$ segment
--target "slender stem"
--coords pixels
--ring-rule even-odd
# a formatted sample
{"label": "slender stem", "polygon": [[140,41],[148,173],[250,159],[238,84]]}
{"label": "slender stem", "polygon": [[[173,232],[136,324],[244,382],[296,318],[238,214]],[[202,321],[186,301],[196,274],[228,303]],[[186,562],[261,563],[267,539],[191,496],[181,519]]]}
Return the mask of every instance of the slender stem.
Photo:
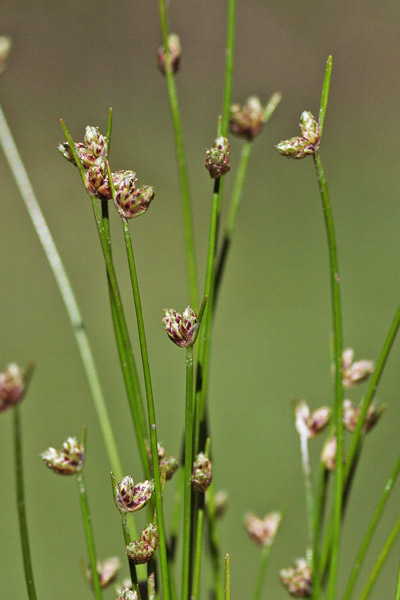
{"label": "slender stem", "polygon": [[[130,530],[128,522],[127,514],[121,511],[120,513],[121,519],[121,523],[123,532],[125,547],[131,543],[131,537]],[[138,593],[140,598],[140,592],[138,583],[138,579],[135,565],[128,556],[128,561],[131,579],[132,585],[134,590]]]}
{"label": "slender stem", "polygon": [[170,55],[168,41],[168,27],[165,0],[159,0],[159,11],[166,66],[165,73],[172,121],[174,134],[177,164],[179,180],[182,202],[184,225],[187,264],[190,292],[190,303],[195,312],[198,307],[198,290],[193,228],[192,215],[188,174],[184,149],[181,120],[174,76],[171,67]]}
{"label": "slender stem", "polygon": [[319,122],[320,132],[322,136],[323,131],[326,112],[329,94],[330,83],[332,67],[332,56],[330,55],[327,60],[324,78],[321,97],[319,115]]}
{"label": "slender stem", "polygon": [[394,543],[397,537],[400,532],[400,516],[394,526],[373,568],[365,586],[358,600],[366,600],[371,592],[373,587]]}
{"label": "slender stem", "polygon": [[20,537],[26,584],[29,600],[37,600],[34,582],[32,564],[30,552],[26,512],[25,507],[25,500],[23,474],[22,434],[22,430],[20,414],[20,408],[18,405],[13,408],[14,432],[15,471],[16,485],[16,489],[17,507],[19,523]]}
{"label": "slender stem", "polygon": [[99,575],[97,569],[97,562],[92,527],[87,495],[82,471],[81,470],[77,476],[78,487],[80,498],[81,508],[83,520],[90,565],[95,598],[98,600],[102,600],[102,591],[100,585]]}
{"label": "slender stem", "polygon": [[396,590],[395,600],[400,600],[400,564],[399,567],[397,583]]}
{"label": "slender stem", "polygon": [[308,531],[309,543],[312,548],[313,544],[313,539],[314,535],[313,532],[315,517],[315,505],[313,488],[310,462],[309,458],[308,439],[306,436],[300,435],[300,439],[302,462],[302,467],[305,487],[307,518]]}
{"label": "slender stem", "polygon": [[137,321],[146,393],[149,425],[154,480],[159,540],[161,574],[164,600],[169,600],[170,595],[168,566],[165,530],[162,500],[162,495],[159,463],[155,413],[150,370],[143,315],[136,269],[128,222],[125,218],[122,218],[124,237],[128,261]]}
{"label": "slender stem", "polygon": [[230,600],[230,558],[229,554],[226,554],[225,557],[225,600]]}
{"label": "slender stem", "polygon": [[207,491],[206,499],[208,530],[208,538],[210,550],[210,554],[212,569],[213,593],[215,600],[223,600],[224,596],[222,572],[222,568],[220,558],[220,545],[217,524],[217,518],[215,508],[214,484],[213,482]]}
{"label": "slender stem", "polygon": [[[184,469],[179,469],[177,476],[175,477],[176,481],[176,485],[173,500],[173,506],[170,533],[169,558],[172,563],[174,562],[176,555],[177,545],[180,526],[183,497],[184,481],[185,480],[184,473]],[[182,461],[184,464],[184,459]]]}
{"label": "slender stem", "polygon": [[3,111],[0,106],[0,142],[7,160],[16,182],[22,198],[52,271],[66,309],[78,349],[96,412],[108,458],[111,467],[118,477],[122,477],[122,467],[104,396],[89,340],[85,330],[81,314],[75,295],[58,251],[39,205],[5,118]]}
{"label": "slender stem", "polygon": [[271,550],[271,545],[266,545],[262,547],[261,555],[260,564],[253,596],[253,600],[261,600],[262,591],[264,583],[270,554]]}
{"label": "slender stem", "polygon": [[320,550],[321,532],[324,515],[326,504],[326,500],[327,488],[329,480],[330,471],[326,470],[321,460],[320,462],[317,487],[315,512],[313,550],[312,554],[313,582],[313,600],[319,600],[322,591],[320,571]]}
{"label": "slender stem", "polygon": [[[347,456],[344,475],[344,488],[343,497],[348,496],[351,482],[355,472],[355,465],[358,460],[364,435],[363,432],[363,426],[368,409],[375,395],[394,341],[400,326],[400,305],[399,305],[386,337],[373,374],[370,380],[366,395],[363,399],[361,411],[356,428],[352,436]],[[333,523],[333,517],[331,517],[324,542],[321,565],[321,573],[325,571],[327,564],[327,560],[329,556],[332,539]]]}
{"label": "slender stem", "polygon": [[224,91],[221,134],[222,136],[226,137],[228,130],[230,109],[232,90],[234,55],[235,31],[235,12],[236,4],[235,0],[227,0],[228,4],[227,25],[226,54],[225,74]]}
{"label": "slender stem", "polygon": [[189,600],[190,596],[190,557],[191,535],[190,524],[191,526],[191,506],[192,488],[191,479],[193,464],[193,364],[193,346],[187,346],[186,351],[186,400],[185,423],[185,437],[184,488],[184,518],[183,541],[182,574],[182,600]]}
{"label": "slender stem", "polygon": [[350,600],[361,567],[365,556],[371,542],[374,533],[386,504],[400,471],[400,455],[386,484],[383,492],[380,498],[373,515],[369,523],[363,540],[361,544],[351,571],[349,580],[344,593],[342,600]]}
{"label": "slender stem", "polygon": [[145,476],[149,479],[151,477],[146,444],[146,431],[145,416],[142,402],[138,375],[133,355],[119,289],[112,258],[109,240],[104,227],[102,216],[99,209],[97,199],[91,196],[93,210],[105,262],[115,310],[119,325],[119,330],[122,342],[125,347],[125,356],[127,363],[122,363],[122,370],[127,391],[130,408],[139,448],[140,455]]}
{"label": "slender stem", "polygon": [[318,153],[315,153],[314,160],[322,203],[328,242],[330,266],[332,313],[334,338],[335,380],[335,390],[334,411],[337,445],[334,496],[334,530],[327,600],[334,600],[338,567],[342,514],[343,468],[343,395],[342,372],[342,328],[340,294],[340,283],[334,227],[328,191],[324,170]]}
{"label": "slender stem", "polygon": [[193,582],[191,598],[198,600],[200,593],[200,584],[201,568],[202,550],[203,534],[205,510],[205,493],[197,493],[197,508],[196,535],[194,543],[194,555],[193,578]]}

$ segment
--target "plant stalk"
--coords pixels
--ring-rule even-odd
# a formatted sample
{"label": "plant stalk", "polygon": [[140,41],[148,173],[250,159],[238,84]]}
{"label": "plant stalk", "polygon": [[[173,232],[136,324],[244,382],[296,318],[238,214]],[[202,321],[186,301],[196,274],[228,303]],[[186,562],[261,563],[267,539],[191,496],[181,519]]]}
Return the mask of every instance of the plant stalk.
{"label": "plant stalk", "polygon": [[83,477],[83,473],[81,470],[77,476],[77,480],[81,506],[83,520],[90,565],[95,598],[98,600],[102,600],[102,593],[99,576],[97,569],[97,562],[94,541],[93,533],[90,514],[86,490],[86,488]]}
{"label": "plant stalk", "polygon": [[185,451],[184,474],[184,513],[183,546],[182,569],[182,600],[189,600],[190,596],[190,570],[191,530],[191,509],[192,487],[191,479],[193,464],[193,346],[187,346],[186,351],[186,399],[185,422]]}

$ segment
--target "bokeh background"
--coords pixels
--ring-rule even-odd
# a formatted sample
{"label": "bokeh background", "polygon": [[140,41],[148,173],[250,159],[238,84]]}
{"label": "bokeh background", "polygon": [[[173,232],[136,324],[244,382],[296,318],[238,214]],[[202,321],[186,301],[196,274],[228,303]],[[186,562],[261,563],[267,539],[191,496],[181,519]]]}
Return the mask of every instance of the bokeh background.
{"label": "bokeh background", "polygon": [[[247,596],[252,592],[260,551],[247,539],[241,521],[248,510],[261,514],[286,505],[285,519],[271,558],[264,599],[287,599],[276,572],[304,554],[306,541],[305,506],[298,442],[289,399],[306,399],[313,408],[330,402],[329,344],[330,322],[328,260],[322,215],[312,160],[288,161],[279,156],[273,144],[298,133],[299,114],[306,109],[317,113],[326,58],[331,52],[334,60],[331,90],[321,155],[328,178],[337,231],[342,288],[345,345],[355,347],[356,356],[376,359],[400,299],[399,111],[400,5],[397,1],[238,0],[233,100],[240,102],[255,92],[265,101],[274,90],[281,90],[284,100],[255,144],[216,321],[212,358],[210,405],[216,488],[228,490],[231,504],[221,527],[222,550],[231,554],[232,598]],[[133,235],[143,299],[154,382],[159,435],[171,453],[178,455],[184,418],[184,353],[172,345],[160,327],[163,307],[182,309],[188,304],[181,212],[165,82],[154,64],[160,37],[157,1],[140,0],[2,1],[0,11],[0,34],[10,35],[14,45],[7,69],[0,77],[0,100],[75,289],[94,351],[126,470],[140,480],[139,463],[111,328],[104,268],[90,206],[76,171],[57,153],[56,146],[63,138],[58,119],[63,116],[76,140],[82,139],[86,123],[106,128],[108,106],[115,108],[111,161],[113,169],[134,168],[141,183],[154,185],[157,196],[145,218],[133,222]],[[81,575],[78,558],[86,555],[75,481],[52,475],[39,460],[39,453],[88,427],[87,481],[99,556],[123,555],[119,518],[111,500],[107,460],[83,370],[60,296],[5,160],[0,151],[1,197],[0,243],[1,267],[1,368],[11,361],[38,365],[23,410],[25,475],[30,535],[37,589],[41,600],[86,599],[90,594]],[[226,2],[213,0],[173,0],[169,8],[170,29],[180,34],[184,54],[177,81],[190,174],[200,282],[203,286],[212,185],[203,165],[204,151],[215,136],[223,85]],[[389,408],[367,440],[347,516],[340,565],[341,591],[368,520],[399,452],[399,344],[397,340],[377,395]],[[19,544],[14,489],[11,414],[1,414],[0,598],[26,598]],[[120,226],[116,213],[112,218],[114,250],[136,353],[138,349]],[[399,512],[399,488],[394,492],[378,530],[361,578],[365,580]],[[380,600],[393,597],[400,549],[397,543],[370,598]],[[232,171],[224,183],[226,208],[241,147],[241,140],[231,139]],[[366,385],[347,394],[358,403]],[[316,462],[321,444],[317,439],[310,449]],[[210,579],[205,570],[202,586],[205,593]]]}

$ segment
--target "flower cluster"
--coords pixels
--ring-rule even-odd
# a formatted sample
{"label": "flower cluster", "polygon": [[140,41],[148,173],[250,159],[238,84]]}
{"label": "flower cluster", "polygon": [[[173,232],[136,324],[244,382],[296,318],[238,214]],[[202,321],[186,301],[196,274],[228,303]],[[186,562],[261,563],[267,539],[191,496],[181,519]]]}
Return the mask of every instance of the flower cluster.
{"label": "flower cluster", "polygon": [[[121,568],[121,564],[118,557],[114,556],[106,559],[102,561],[97,561],[97,571],[99,575],[100,587],[103,589],[107,588],[109,585],[115,581]],[[87,575],[91,586],[93,585],[92,570],[88,566]]]}
{"label": "flower cluster", "polygon": [[[178,462],[173,456],[168,456],[166,451],[164,447],[159,443],[157,444],[158,452],[158,456],[160,471],[165,467],[166,480],[170,480],[178,468],[179,467]],[[152,457],[151,448],[149,448],[149,454],[150,460]],[[152,465],[150,464],[150,465],[152,469]]]}
{"label": "flower cluster", "polygon": [[191,479],[193,487],[197,490],[204,493],[208,488],[212,481],[212,466],[211,462],[209,458],[206,454],[201,452],[197,455],[193,465],[193,470]]}
{"label": "flower cluster", "polygon": [[116,486],[116,503],[120,511],[125,512],[135,512],[147,505],[150,500],[154,490],[154,480],[149,481],[147,480],[142,483],[134,484],[134,479],[130,476],[125,476]]}
{"label": "flower cluster", "polygon": [[[170,33],[167,40],[168,47],[169,53],[169,64],[171,72],[174,74],[177,72],[180,64],[181,54],[181,48],[180,39],[178,35],[174,33]],[[165,76],[168,69],[167,58],[164,46],[160,45],[157,52],[157,66],[161,73]]]}
{"label": "flower cluster", "polygon": [[242,137],[251,140],[262,131],[265,123],[264,110],[265,110],[257,96],[250,96],[242,107],[241,105],[236,103],[230,107],[230,116],[229,127],[231,132],[239,137]]}
{"label": "flower cluster", "polygon": [[268,514],[262,519],[251,513],[245,516],[245,527],[249,536],[257,545],[264,546],[271,546],[273,543],[279,528],[281,521],[281,513],[275,511]]}
{"label": "flower cluster", "polygon": [[295,567],[289,567],[281,570],[279,574],[280,580],[282,584],[287,590],[292,597],[301,598],[307,598],[311,597],[312,591],[312,570],[309,564],[309,561],[304,558],[300,558],[295,561]]}
{"label": "flower cluster", "polygon": [[343,384],[345,388],[353,387],[369,378],[369,376],[373,373],[375,365],[373,361],[364,359],[358,361],[354,361],[354,351],[352,348],[348,348],[343,351],[342,358]]}
{"label": "flower cluster", "polygon": [[205,166],[209,172],[211,178],[215,179],[219,178],[230,171],[230,154],[229,143],[226,137],[221,136],[216,138],[210,149],[206,151]]}
{"label": "flower cluster", "polygon": [[26,384],[24,371],[15,363],[10,363],[4,372],[0,374],[0,412],[7,410],[7,409],[20,403],[23,398]]}
{"label": "flower cluster", "polygon": [[83,468],[84,462],[84,449],[82,444],[78,442],[75,437],[68,437],[66,441],[64,442],[62,450],[57,450],[50,446],[46,451],[41,454],[42,459],[48,468],[61,475],[72,475],[78,473]]}
{"label": "flower cluster", "polygon": [[177,345],[181,347],[192,346],[195,340],[197,318],[196,314],[189,305],[182,314],[170,308],[164,310],[164,315],[162,319],[162,322],[170,339]]}
{"label": "flower cluster", "polygon": [[301,115],[299,124],[301,132],[301,136],[291,138],[280,142],[276,147],[281,154],[289,158],[300,159],[304,158],[309,155],[314,155],[317,151],[320,145],[321,135],[319,124],[310,111],[304,111]]}
{"label": "flower cluster", "polygon": [[[83,143],[75,143],[75,149],[79,159],[85,170],[85,183],[87,192],[103,200],[112,199],[112,187],[108,178],[106,161],[108,148],[106,138],[102,135],[97,127],[87,125]],[[151,186],[136,187],[136,173],[130,169],[112,173],[112,181],[115,192],[115,206],[122,217],[128,219],[136,217],[146,212],[155,195],[154,190]],[[59,151],[68,161],[77,166],[76,160],[68,143],[63,143],[58,146]]]}
{"label": "flower cluster", "polygon": [[309,407],[305,401],[301,401],[295,406],[296,428],[301,438],[309,439],[313,439],[323,431],[328,424],[330,419],[330,409],[324,406],[311,412]]}
{"label": "flower cluster", "polygon": [[157,526],[150,524],[143,530],[139,540],[131,542],[126,548],[126,553],[131,561],[135,564],[143,564],[149,562],[152,558],[158,546],[159,540]]}

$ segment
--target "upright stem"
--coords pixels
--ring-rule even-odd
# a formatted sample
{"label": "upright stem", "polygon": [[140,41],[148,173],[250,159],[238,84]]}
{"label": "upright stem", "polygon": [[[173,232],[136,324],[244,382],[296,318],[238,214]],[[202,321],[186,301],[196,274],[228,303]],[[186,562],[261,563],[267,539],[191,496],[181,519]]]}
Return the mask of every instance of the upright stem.
{"label": "upright stem", "polygon": [[191,535],[190,527],[191,525],[191,504],[192,490],[191,479],[193,464],[193,346],[187,346],[186,351],[186,400],[185,423],[185,459],[184,466],[185,470],[184,475],[184,519],[183,542],[182,579],[182,600],[189,600],[190,596],[190,557]]}
{"label": "upright stem", "polygon": [[225,600],[230,600],[230,558],[229,554],[226,554],[225,557]]}
{"label": "upright stem", "polygon": [[328,588],[327,600],[334,600],[335,595],[338,566],[342,513],[343,469],[343,395],[342,372],[342,331],[340,289],[340,283],[334,227],[328,191],[324,170],[318,153],[315,153],[314,160],[322,203],[328,242],[330,267],[332,313],[334,341],[335,385],[334,413],[337,443],[334,496],[334,528],[333,541]]}
{"label": "upright stem", "polygon": [[305,487],[307,518],[308,531],[309,543],[312,548],[313,544],[313,539],[314,535],[313,532],[315,516],[315,507],[314,496],[311,473],[311,467],[309,458],[308,439],[305,435],[300,435],[300,440],[302,461],[302,465]]}
{"label": "upright stem", "polygon": [[181,121],[174,75],[171,68],[170,54],[168,43],[168,27],[165,3],[165,0],[159,0],[159,10],[163,44],[166,59],[165,62],[165,72],[175,143],[179,181],[181,193],[183,212],[187,264],[190,292],[190,304],[195,311],[198,309],[198,290],[193,228],[191,202],[187,168],[184,150]]}
{"label": "upright stem", "polygon": [[102,591],[100,585],[99,575],[97,569],[97,562],[92,528],[86,489],[83,477],[83,473],[81,470],[77,476],[78,488],[80,497],[81,507],[87,546],[91,571],[95,598],[98,600],[102,600]]}
{"label": "upright stem", "polygon": [[395,596],[395,600],[400,600],[400,563],[399,565],[398,576],[397,581],[396,592]]}
{"label": "upright stem", "polygon": [[256,584],[253,596],[253,600],[260,600],[262,595],[262,591],[264,584],[269,558],[271,550],[271,545],[265,545],[262,549],[259,569],[257,577]]}
{"label": "upright stem", "polygon": [[314,532],[312,558],[313,578],[313,600],[319,600],[321,595],[322,585],[320,571],[320,551],[321,531],[326,503],[326,495],[330,472],[331,471],[326,470],[324,464],[320,461],[318,476],[315,511],[314,514],[315,519],[314,524]]}
{"label": "upright stem", "polygon": [[400,516],[396,522],[391,532],[388,537],[384,546],[373,568],[365,586],[358,600],[366,600],[371,592],[374,585],[394,543],[395,543],[396,539],[400,532]]}
{"label": "upright stem", "polygon": [[[125,547],[131,543],[131,536],[127,517],[127,513],[121,512],[121,523],[123,532]],[[132,584],[133,588],[138,594],[140,599],[140,590],[139,588],[136,567],[132,560],[128,556],[128,561],[131,579]]]}
{"label": "upright stem", "polygon": [[27,521],[25,507],[25,501],[23,475],[22,437],[22,431],[20,415],[20,408],[18,405],[13,408],[14,430],[15,471],[17,506],[19,523],[20,537],[26,584],[29,600],[37,600],[37,597],[34,584],[33,573],[30,551],[28,534]]}
{"label": "upright stem", "polygon": [[226,137],[228,130],[233,78],[234,51],[235,37],[235,16],[236,0],[227,0],[228,5],[227,26],[226,53],[224,92],[223,103],[222,118],[221,135]]}
{"label": "upright stem", "polygon": [[217,524],[217,518],[215,508],[214,483],[213,482],[207,491],[206,499],[208,530],[208,537],[210,552],[210,556],[212,568],[213,592],[213,597],[217,600],[223,600],[224,596],[222,571],[220,553],[220,545]]}
{"label": "upright stem", "polygon": [[365,534],[351,571],[349,580],[344,593],[342,600],[350,600],[363,560],[370,545],[373,536],[383,511],[400,471],[400,455],[391,474],[385,486],[382,494],[377,505],[372,518],[369,523]]}
{"label": "upright stem", "polygon": [[153,472],[154,478],[159,541],[161,573],[164,600],[169,600],[170,596],[168,562],[167,557],[165,529],[163,511],[161,482],[158,455],[158,449],[155,412],[154,405],[149,361],[143,315],[136,269],[128,223],[126,219],[122,218],[124,237],[129,267],[131,281],[136,314],[146,392],[152,459]]}
{"label": "upright stem", "polygon": [[62,298],[73,332],[94,405],[103,439],[111,468],[119,479],[124,475],[111,423],[90,343],[86,332],[79,307],[59,253],[41,210],[29,179],[8,126],[3,112],[0,106],[0,142],[28,213],[46,256]]}

